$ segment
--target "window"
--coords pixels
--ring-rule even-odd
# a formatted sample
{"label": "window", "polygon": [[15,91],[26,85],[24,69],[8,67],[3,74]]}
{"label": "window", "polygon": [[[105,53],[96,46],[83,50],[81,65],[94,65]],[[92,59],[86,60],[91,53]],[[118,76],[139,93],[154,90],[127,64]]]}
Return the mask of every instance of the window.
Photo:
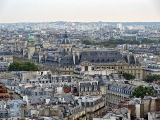
{"label": "window", "polygon": [[88,71],[88,66],[85,66],[85,71]]}
{"label": "window", "polygon": [[138,73],[138,78],[140,78],[140,73]]}

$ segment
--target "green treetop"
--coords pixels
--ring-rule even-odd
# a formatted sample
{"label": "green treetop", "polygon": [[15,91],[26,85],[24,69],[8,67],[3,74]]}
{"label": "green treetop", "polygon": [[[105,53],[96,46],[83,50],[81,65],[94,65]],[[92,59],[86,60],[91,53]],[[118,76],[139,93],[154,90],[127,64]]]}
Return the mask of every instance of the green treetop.
{"label": "green treetop", "polygon": [[156,81],[154,82],[156,82],[160,81],[160,75],[156,74],[152,74],[154,75],[147,75],[143,80],[149,83],[150,82]]}
{"label": "green treetop", "polygon": [[30,62],[21,62],[15,61],[11,64],[10,65],[8,69],[8,71],[39,71],[39,69],[37,65],[34,64],[36,63]]}
{"label": "green treetop", "polygon": [[123,73],[123,77],[127,80],[135,79],[135,76],[129,73]]}
{"label": "green treetop", "polygon": [[152,95],[150,96],[154,95],[154,93],[152,89],[148,87],[141,86],[137,86],[139,87],[135,88],[134,92],[132,93],[131,97],[135,97],[133,96],[140,98],[138,97],[144,98],[145,95]]}

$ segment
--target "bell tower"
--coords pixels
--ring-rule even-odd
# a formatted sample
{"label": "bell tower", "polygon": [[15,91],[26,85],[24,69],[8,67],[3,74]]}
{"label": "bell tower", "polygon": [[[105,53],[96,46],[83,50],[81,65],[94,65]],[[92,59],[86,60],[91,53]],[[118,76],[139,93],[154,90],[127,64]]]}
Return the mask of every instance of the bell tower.
{"label": "bell tower", "polygon": [[72,44],[71,44],[69,39],[68,38],[67,32],[65,32],[63,40],[61,42],[61,49],[64,49],[68,52],[72,52]]}
{"label": "bell tower", "polygon": [[28,39],[28,59],[31,59],[35,51],[35,40],[34,36],[29,36]]}

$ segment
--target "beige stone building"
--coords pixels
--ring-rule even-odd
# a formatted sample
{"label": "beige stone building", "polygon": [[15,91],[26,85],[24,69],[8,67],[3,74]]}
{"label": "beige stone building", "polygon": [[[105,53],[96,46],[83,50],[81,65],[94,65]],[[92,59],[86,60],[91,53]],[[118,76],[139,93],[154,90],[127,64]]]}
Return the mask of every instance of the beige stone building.
{"label": "beige stone building", "polygon": [[100,49],[96,49],[90,48],[92,49],[78,48],[74,48],[69,39],[68,39],[66,33],[64,38],[59,45],[59,49],[56,51],[54,51],[54,54],[44,53],[43,54],[42,50],[43,49],[38,46],[35,47],[35,41],[34,36],[29,36],[28,41],[28,49],[29,50],[25,49],[18,53],[20,54],[14,54],[14,59],[17,60],[29,60],[40,64],[44,64],[44,69],[48,65],[56,71],[62,74],[73,74],[73,72],[76,66],[81,64],[84,62],[88,62],[94,65],[95,69],[112,69],[116,71],[121,74],[125,73],[129,73],[133,74],[136,78],[137,79],[142,79],[143,77],[143,69],[136,57],[136,56],[130,53],[126,54],[122,54],[118,51],[116,50]]}

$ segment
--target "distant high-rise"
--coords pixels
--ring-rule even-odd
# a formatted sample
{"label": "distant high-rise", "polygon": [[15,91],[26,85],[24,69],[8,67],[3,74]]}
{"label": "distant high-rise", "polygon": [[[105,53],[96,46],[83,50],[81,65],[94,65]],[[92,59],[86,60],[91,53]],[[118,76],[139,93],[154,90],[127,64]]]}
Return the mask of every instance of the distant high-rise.
{"label": "distant high-rise", "polygon": [[123,30],[123,26],[120,22],[119,24],[118,22],[117,27],[118,28],[121,30]]}

